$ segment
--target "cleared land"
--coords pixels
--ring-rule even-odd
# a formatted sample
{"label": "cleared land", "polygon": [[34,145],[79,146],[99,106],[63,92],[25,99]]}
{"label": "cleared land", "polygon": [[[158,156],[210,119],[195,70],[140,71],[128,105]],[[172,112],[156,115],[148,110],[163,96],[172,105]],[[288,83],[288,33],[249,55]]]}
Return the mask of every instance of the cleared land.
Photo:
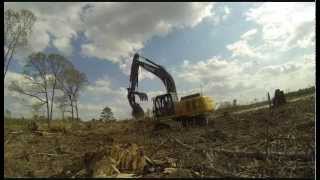
{"label": "cleared land", "polygon": [[[210,120],[208,127],[180,128],[176,127],[166,128],[159,128],[154,121],[149,120],[112,122],[108,123],[100,122],[63,122],[55,121],[49,130],[46,124],[41,122],[36,122],[38,128],[33,127],[29,121],[13,120],[5,120],[4,143],[4,176],[9,177],[99,177],[103,176],[118,177],[233,177],[314,177],[315,123],[315,105],[314,96],[308,96],[291,102],[271,112],[268,108],[257,109],[240,113],[234,113],[226,111],[217,112]],[[139,168],[141,163],[132,169],[136,170],[124,169],[125,165],[116,162],[110,163],[107,157],[117,158],[113,151],[116,146],[123,150],[133,144],[138,145],[140,153],[133,155],[143,157],[143,169]],[[135,162],[132,158],[126,160],[129,164]],[[115,164],[113,170],[110,172],[110,164]]]}

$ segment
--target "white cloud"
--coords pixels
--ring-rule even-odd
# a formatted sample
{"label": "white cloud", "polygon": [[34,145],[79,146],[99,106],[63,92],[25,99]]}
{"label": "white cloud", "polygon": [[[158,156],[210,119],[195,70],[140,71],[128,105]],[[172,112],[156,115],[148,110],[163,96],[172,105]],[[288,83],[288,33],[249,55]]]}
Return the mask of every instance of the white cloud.
{"label": "white cloud", "polygon": [[207,18],[214,24],[212,25],[216,25],[215,26],[221,23],[222,22],[226,21],[229,16],[230,16],[231,12],[230,7],[228,6],[222,6],[218,4],[215,5],[211,12],[211,14],[212,14],[210,18]]}
{"label": "white cloud", "polygon": [[19,73],[16,73],[11,71],[7,71],[6,77],[4,81],[4,96],[16,96],[20,95],[16,93],[11,91],[8,91],[8,88],[11,82],[14,81],[20,82],[24,82],[26,81],[23,75]]}
{"label": "white cloud", "polygon": [[[247,40],[240,40],[232,44],[227,45],[227,49],[231,51],[232,51],[232,57],[238,57],[240,56],[245,57],[258,58],[263,56],[256,50],[256,48],[250,46]],[[248,34],[245,34],[241,36],[248,37]]]}
{"label": "white cloud", "polygon": [[[270,59],[277,59],[281,53],[287,52],[293,48],[312,48],[315,44],[315,17],[314,13],[315,9],[314,3],[277,3],[272,2],[261,4],[252,8],[245,14],[246,20],[255,22],[258,26],[244,33],[240,36],[240,40],[226,46],[232,53],[232,57],[254,58],[261,62],[261,60],[270,61]],[[262,41],[257,41],[260,37]]]}
{"label": "white cloud", "polygon": [[[180,68],[175,68],[173,75],[177,85],[178,94],[181,96],[200,91],[200,84],[203,85],[204,92],[217,100],[229,100],[233,98],[246,99],[263,96],[267,90],[271,92],[276,88],[289,89],[301,88],[313,83],[315,78],[315,63],[314,54],[307,54],[296,57],[292,60],[286,59],[287,63],[281,60],[276,65],[271,63],[262,65],[258,63],[261,59],[269,56],[278,57],[277,51],[290,49],[294,47],[307,48],[314,46],[315,41],[314,24],[315,20],[314,15],[315,8],[313,3],[306,4],[292,3],[279,4],[275,3],[265,3],[254,7],[246,14],[247,20],[255,22],[258,26],[243,33],[237,41],[226,46],[232,53],[232,60],[218,57],[197,61],[185,60]],[[47,48],[51,39],[52,45],[69,55],[74,51],[71,42],[83,32],[87,43],[80,45],[83,55],[105,59],[119,64],[121,69],[125,74],[129,75],[133,53],[142,49],[146,41],[155,36],[164,36],[177,28],[192,28],[207,18],[216,19],[220,22],[231,15],[230,7],[224,6],[219,7],[222,13],[218,15],[212,3],[80,3],[5,3],[5,7],[22,8],[31,9],[38,17],[32,37],[31,48],[38,51]],[[81,116],[85,119],[97,117],[104,106],[108,105],[114,110],[116,117],[121,118],[130,117],[131,110],[126,96],[128,91],[123,87],[114,87],[108,77],[102,77],[91,84],[81,95],[79,108]],[[5,83],[5,101],[12,96],[6,89],[8,79],[17,79],[21,78],[20,74],[8,73]],[[151,74],[142,70],[139,80],[156,78]],[[263,41],[261,45],[255,47],[252,43],[260,34]],[[163,93],[163,91],[147,91],[149,98]],[[151,107],[151,101],[145,103],[141,103],[143,107]],[[16,102],[12,102],[12,106],[18,107]],[[248,61],[242,59],[256,58]]]}
{"label": "white cloud", "polygon": [[298,2],[285,2],[281,3],[275,2],[270,2],[264,3],[259,7],[251,8],[246,14],[248,21],[254,21],[262,27],[262,36],[265,42],[276,48],[278,48],[281,50],[287,50],[291,48],[296,47],[304,48],[314,44],[315,22],[315,3],[309,2],[304,3]]}
{"label": "white cloud", "polygon": [[[138,77],[139,81],[141,81],[145,79],[149,79],[153,80],[156,76],[142,68],[143,67],[139,67],[139,73]],[[126,75],[129,76],[131,71],[131,66],[132,60],[128,60],[126,61],[122,61],[119,66],[120,66],[120,70]],[[133,58],[128,58],[131,59]]]}
{"label": "white cloud", "polygon": [[[24,57],[32,51],[41,51],[49,46],[50,38],[49,34],[52,35],[52,45],[58,49],[67,56],[72,54],[73,50],[72,41],[78,37],[78,33],[82,32],[87,40],[84,44],[80,44],[82,55],[111,61],[115,63],[119,63],[121,69],[123,70],[133,53],[143,48],[146,41],[154,36],[164,36],[176,28],[181,28],[194,27],[205,19],[213,16],[213,10],[214,3],[200,2],[196,3],[190,2],[181,3],[171,2],[131,2],[120,3],[110,2],[103,2],[89,3],[83,2],[79,3],[69,2],[45,3],[10,2],[5,4],[5,9],[9,8],[20,9],[24,8],[33,11],[38,18],[33,32],[31,36],[30,47],[21,57]],[[152,78],[151,74],[143,73],[141,77]],[[230,11],[225,6],[225,13]]]}
{"label": "white cloud", "polygon": [[[80,15],[82,8],[85,4],[83,3],[76,3],[62,2],[56,3],[16,2],[5,2],[5,9],[10,8],[17,10],[24,9],[29,9],[34,13],[37,18],[37,20],[34,26],[33,31],[30,38],[30,46],[26,50],[28,54],[32,51],[41,51],[49,46],[50,37],[49,35],[50,33],[53,37],[52,41],[54,46],[66,55],[71,55],[73,47],[72,48],[71,41],[72,39],[77,37],[77,32],[81,26]],[[20,55],[25,57],[25,54]]]}
{"label": "white cloud", "polygon": [[[86,88],[81,94],[79,104],[80,104],[79,109],[80,114],[83,119],[98,118],[100,114],[102,109],[106,106],[110,107],[114,113],[115,117],[119,119],[130,118],[132,109],[129,104],[127,97],[127,89],[124,87],[114,87],[111,82],[109,77],[105,76],[97,80]],[[137,103],[139,103],[145,111],[149,108],[152,109],[152,97],[166,93],[161,90],[156,91],[144,90],[139,90],[145,92],[148,96],[148,101],[141,102],[139,98],[136,98]]]}
{"label": "white cloud", "polygon": [[221,19],[224,20],[226,20],[230,14],[230,8],[227,6],[225,6],[224,9],[224,14]]}
{"label": "white cloud", "polygon": [[20,85],[28,84],[28,80],[26,80],[22,74],[10,71],[8,71],[6,75],[6,77],[4,81],[4,109],[9,109],[14,116],[17,117],[23,117],[21,116],[27,117],[31,115],[31,109],[30,105],[38,101],[34,98],[31,98],[25,95],[20,94],[14,91],[10,91],[8,88],[10,84],[12,81],[16,81],[20,83]]}
{"label": "white cloud", "polygon": [[139,81],[142,81],[144,79],[151,79],[151,80],[157,77],[153,74],[141,68],[139,69],[140,73],[139,71],[139,76],[138,77]]}
{"label": "white cloud", "polygon": [[232,61],[223,59],[220,57],[214,57],[209,59],[200,61],[196,63],[183,63],[180,68],[175,72],[181,84],[189,84],[192,88],[188,90],[182,90],[183,94],[179,93],[185,95],[201,91],[201,85],[205,94],[209,94],[216,98],[221,99],[225,98],[222,96],[227,96],[232,93],[237,91],[237,88],[241,88],[243,89],[250,88],[251,84],[245,82],[239,75],[240,75],[244,78],[248,76],[244,70],[245,67],[241,65],[238,61]]}
{"label": "white cloud", "polygon": [[33,31],[30,38],[30,46],[28,50],[35,51],[41,51],[49,46],[50,37],[49,32],[53,37],[53,42],[54,46],[67,55],[70,55],[72,52],[71,39],[77,37],[77,31],[81,22],[79,14],[81,11],[81,7],[85,4],[81,3],[68,3],[64,2],[58,3],[41,3],[19,2],[5,2],[5,9],[10,8],[17,10],[23,9],[29,9],[34,13],[37,18],[37,20],[34,26]]}
{"label": "white cloud", "polygon": [[79,108],[81,116],[85,119],[97,118],[102,110],[105,106],[109,106],[113,111],[116,117],[121,119],[129,116],[129,112],[131,112],[129,104],[127,98],[127,92],[126,88],[121,87],[117,88],[113,87],[110,79],[108,76],[104,76],[98,79],[93,83],[88,86],[81,94],[79,104],[80,104]]}
{"label": "white cloud", "polygon": [[255,28],[253,29],[252,29],[241,35],[241,38],[246,40],[250,40],[253,36],[254,35],[257,33],[257,29]]}
{"label": "white cloud", "polygon": [[194,27],[205,18],[211,16],[212,3],[162,3],[159,2],[155,3],[90,3],[91,7],[84,13],[82,17],[85,25],[83,28],[85,32],[85,36],[91,41],[82,45],[82,50],[83,54],[104,59],[108,59],[114,62],[119,62],[121,58],[127,58],[131,54],[140,49],[144,46],[144,42],[153,36],[160,35],[164,35],[171,31],[173,28]]}
{"label": "white cloud", "polygon": [[226,46],[228,50],[230,50],[232,53],[232,57],[244,57],[257,58],[261,58],[262,56],[260,52],[258,51],[262,48],[260,47],[254,47],[248,42],[251,42],[256,34],[257,34],[257,29],[254,28],[244,33],[240,36],[240,40]]}
{"label": "white cloud", "polygon": [[214,57],[207,60],[201,61],[199,61],[195,64],[191,64],[187,61],[184,62],[182,66],[182,71],[178,73],[178,77],[183,78],[187,81],[193,82],[208,81],[206,80],[217,81],[221,81],[230,79],[234,76],[233,75],[238,73],[242,70],[240,66],[238,66],[233,62],[221,59],[220,57]]}
{"label": "white cloud", "polygon": [[71,55],[73,50],[73,48],[70,41],[71,41],[71,38],[67,38],[61,37],[63,38],[58,38],[53,41],[54,46],[63,52],[68,55]]}
{"label": "white cloud", "polygon": [[[175,71],[174,74],[176,82],[180,84],[188,84],[188,86],[180,90],[181,86],[178,87],[178,94],[182,95],[186,95],[191,93],[200,92],[200,85],[202,85],[204,93],[213,97],[216,101],[220,101],[238,99],[240,103],[247,102],[257,97],[262,98],[267,91],[273,93],[276,88],[285,89],[289,89],[294,90],[300,88],[306,87],[315,83],[315,59],[314,54],[310,54],[306,55],[302,55],[284,63],[276,65],[270,65],[262,66],[258,64],[246,63],[240,60],[227,60],[216,57],[191,63],[188,60],[181,64],[180,68]],[[249,73],[246,69],[252,65],[253,72]]]}

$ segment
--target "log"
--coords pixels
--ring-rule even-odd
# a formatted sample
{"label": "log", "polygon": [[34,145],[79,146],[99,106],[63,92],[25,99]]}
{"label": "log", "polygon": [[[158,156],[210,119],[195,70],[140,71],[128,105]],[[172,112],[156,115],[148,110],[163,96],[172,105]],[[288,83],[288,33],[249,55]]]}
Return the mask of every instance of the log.
{"label": "log", "polygon": [[148,164],[154,165],[154,163],[151,159],[146,156],[144,156],[145,159],[147,163],[150,163]]}

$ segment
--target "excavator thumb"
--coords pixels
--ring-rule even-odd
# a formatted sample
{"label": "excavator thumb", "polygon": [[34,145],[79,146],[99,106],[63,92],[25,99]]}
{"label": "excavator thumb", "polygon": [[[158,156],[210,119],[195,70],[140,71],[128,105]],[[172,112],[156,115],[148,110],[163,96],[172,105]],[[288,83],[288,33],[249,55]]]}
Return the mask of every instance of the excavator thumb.
{"label": "excavator thumb", "polygon": [[134,94],[139,96],[137,97],[139,97],[141,101],[148,101],[148,97],[146,93],[140,92],[134,91],[136,92],[131,92]]}
{"label": "excavator thumb", "polygon": [[132,108],[132,116],[136,119],[143,117],[144,117],[144,112],[142,108],[139,104],[135,102],[135,95],[139,95],[137,96],[139,97],[141,101],[147,101],[148,99],[147,94],[145,93],[134,91],[133,92],[131,88],[128,88],[128,99],[130,100],[129,102]]}

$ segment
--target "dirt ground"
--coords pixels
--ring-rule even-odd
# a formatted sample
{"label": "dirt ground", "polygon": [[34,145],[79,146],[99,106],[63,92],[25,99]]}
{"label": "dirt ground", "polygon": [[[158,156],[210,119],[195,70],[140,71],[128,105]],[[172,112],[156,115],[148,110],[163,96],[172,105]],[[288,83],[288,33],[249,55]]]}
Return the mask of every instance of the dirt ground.
{"label": "dirt ground", "polygon": [[[315,121],[315,105],[314,96],[289,103],[271,112],[269,109],[259,109],[255,111],[238,114],[227,112],[220,113],[211,118],[207,127],[189,127],[185,128],[175,127],[155,128],[156,123],[151,120],[108,122],[54,122],[49,130],[46,124],[41,122],[35,122],[38,128],[31,126],[33,124],[19,121],[5,120],[4,143],[4,177],[97,177],[97,169],[103,169],[110,165],[110,161],[104,160],[111,155],[113,147],[117,145],[128,145],[136,144],[139,148],[140,156],[149,160],[143,162],[143,170],[137,171],[124,170],[115,163],[116,174],[124,174],[130,177],[281,177],[310,178],[314,177]],[[109,177],[119,177],[112,172]]]}

